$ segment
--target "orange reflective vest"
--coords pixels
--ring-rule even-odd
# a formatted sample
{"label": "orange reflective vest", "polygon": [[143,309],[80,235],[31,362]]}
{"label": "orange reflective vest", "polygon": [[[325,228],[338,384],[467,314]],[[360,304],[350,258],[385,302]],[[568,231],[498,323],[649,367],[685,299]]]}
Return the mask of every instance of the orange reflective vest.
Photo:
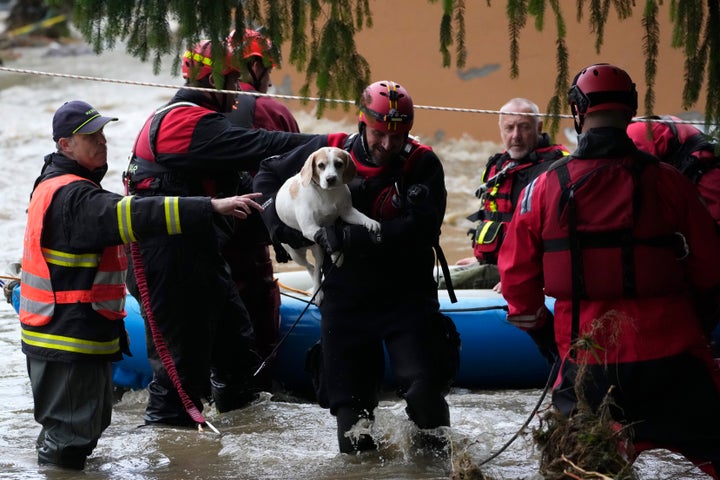
{"label": "orange reflective vest", "polygon": [[[35,190],[28,210],[28,222],[24,239],[24,249],[22,263],[20,308],[19,313],[23,326],[40,327],[49,324],[53,318],[56,305],[80,303],[90,304],[97,313],[110,320],[119,320],[126,316],[124,305],[126,292],[125,281],[127,262],[124,250],[121,245],[106,247],[102,253],[72,253],[41,247],[41,238],[44,219],[53,198],[58,189],[72,182],[90,180],[74,175],[68,174],[42,181]],[[37,346],[79,353],[100,354],[111,354],[119,351],[117,339],[107,342],[92,342],[63,335],[38,334],[36,330],[23,328],[23,342]],[[73,269],[96,269],[92,285],[78,285],[74,283]],[[54,276],[61,284],[53,284],[50,276],[49,263],[60,268],[60,274]]]}

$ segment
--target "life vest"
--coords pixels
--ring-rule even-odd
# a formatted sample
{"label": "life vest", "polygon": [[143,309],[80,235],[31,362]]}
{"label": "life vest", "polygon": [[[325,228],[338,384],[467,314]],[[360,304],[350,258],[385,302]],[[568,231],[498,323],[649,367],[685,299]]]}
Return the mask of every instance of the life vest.
{"label": "life vest", "polygon": [[[132,155],[127,169],[123,174],[123,179],[128,193],[138,193],[187,196],[191,195],[188,184],[191,179],[183,173],[174,169],[170,169],[157,163],[157,137],[162,121],[170,112],[182,116],[183,121],[176,124],[177,132],[172,132],[179,137],[185,137],[192,135],[192,131],[187,131],[189,127],[194,127],[199,119],[206,115],[208,111],[191,102],[176,102],[159,109],[146,121],[135,142]],[[211,186],[206,188],[208,195],[213,195],[215,189]],[[182,147],[177,145],[178,150]]]}
{"label": "life vest", "polygon": [[549,168],[552,163],[569,154],[563,147],[559,145],[551,145],[546,147],[539,148],[530,153],[522,162],[514,161],[506,152],[497,154],[489,159],[481,178],[483,183],[476,192],[476,196],[481,200],[481,207],[479,211],[467,218],[472,221],[480,220],[480,224],[468,233],[473,235],[472,247],[475,257],[486,263],[496,263],[499,250],[505,235],[506,224],[511,221],[520,192],[531,180]]}
{"label": "life vest", "polygon": [[[579,304],[579,300],[591,300],[656,297],[681,293],[685,288],[683,267],[681,261],[688,253],[684,237],[667,224],[657,206],[657,199],[663,194],[657,191],[652,177],[659,169],[647,167],[656,160],[637,151],[637,156],[601,161],[597,167],[578,175],[584,160],[576,160],[568,165],[567,159],[556,163],[549,170],[547,182],[549,205],[557,204],[557,214],[549,214],[542,226],[544,287],[547,295]],[[524,193],[532,190],[532,183]]]}
{"label": "life vest", "polygon": [[[24,250],[22,262],[20,307],[19,312],[20,320],[24,325],[35,327],[47,325],[53,318],[56,305],[80,303],[90,304],[97,313],[110,320],[121,320],[127,315],[124,309],[126,292],[125,283],[127,260],[122,246],[106,247],[102,253],[72,253],[41,247],[41,239],[44,217],[57,190],[71,182],[88,180],[75,175],[66,174],[43,181],[35,189],[28,211],[28,222],[24,239]],[[88,353],[114,353],[109,351],[102,351],[103,345],[94,345],[86,340],[79,340],[69,336],[43,334],[36,337],[47,348]],[[73,275],[73,269],[96,269],[92,285],[77,285],[78,275]],[[51,280],[49,263],[60,269],[55,276],[55,284]],[[23,341],[28,342],[36,334],[23,330]],[[113,346],[109,344],[107,348],[117,347],[117,340]]]}

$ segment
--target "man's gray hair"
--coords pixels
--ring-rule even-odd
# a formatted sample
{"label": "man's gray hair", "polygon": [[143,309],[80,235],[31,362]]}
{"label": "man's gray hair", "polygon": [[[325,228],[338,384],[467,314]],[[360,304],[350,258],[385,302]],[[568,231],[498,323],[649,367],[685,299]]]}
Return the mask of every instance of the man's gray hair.
{"label": "man's gray hair", "polygon": [[528,99],[520,97],[516,97],[508,101],[500,108],[499,123],[501,122],[502,113],[508,113],[512,112],[533,114],[528,116],[537,124],[540,120],[538,107],[535,103]]}

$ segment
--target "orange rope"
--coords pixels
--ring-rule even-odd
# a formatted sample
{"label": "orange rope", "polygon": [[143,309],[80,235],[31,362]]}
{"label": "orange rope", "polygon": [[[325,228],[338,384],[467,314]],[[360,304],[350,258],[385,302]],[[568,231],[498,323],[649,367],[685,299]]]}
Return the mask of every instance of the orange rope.
{"label": "orange rope", "polygon": [[303,290],[291,287],[283,283],[278,280],[278,285],[282,288],[289,291],[296,293],[302,294],[308,296],[310,296],[310,292]]}

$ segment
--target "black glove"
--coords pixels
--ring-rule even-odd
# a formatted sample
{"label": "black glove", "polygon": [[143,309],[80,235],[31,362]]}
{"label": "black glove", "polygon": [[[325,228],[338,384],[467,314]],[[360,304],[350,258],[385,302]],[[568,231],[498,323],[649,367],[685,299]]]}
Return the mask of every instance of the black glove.
{"label": "black glove", "polygon": [[322,247],[329,255],[345,249],[358,250],[364,249],[382,243],[382,236],[380,232],[376,233],[371,232],[361,225],[349,225],[345,224],[344,226],[332,225],[334,226],[324,227],[317,231],[314,237],[316,243]]}
{"label": "black glove", "polygon": [[370,248],[382,243],[382,230],[377,233],[373,233],[361,225],[345,225],[342,230],[342,234],[343,246],[347,249],[358,250],[362,250]]}
{"label": "black glove", "polygon": [[292,259],[287,251],[281,244],[277,243],[272,244],[274,250],[277,263],[289,263]]}
{"label": "black glove", "polygon": [[532,331],[527,331],[543,356],[551,366],[555,363],[559,356],[554,334],[554,318],[553,313],[546,309],[545,311],[546,319],[545,324],[539,329]]}
{"label": "black glove", "polygon": [[343,246],[343,230],[334,225],[326,227],[321,227],[314,236],[315,242],[323,248],[329,255],[341,251]]}

